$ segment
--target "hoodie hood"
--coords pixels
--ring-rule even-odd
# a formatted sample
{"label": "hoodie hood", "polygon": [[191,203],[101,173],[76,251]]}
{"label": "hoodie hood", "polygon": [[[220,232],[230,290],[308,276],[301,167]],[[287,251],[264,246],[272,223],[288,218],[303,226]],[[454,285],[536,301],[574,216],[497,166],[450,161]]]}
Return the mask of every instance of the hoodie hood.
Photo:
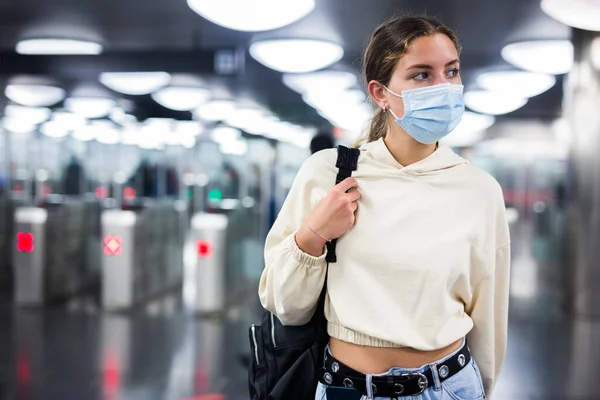
{"label": "hoodie hood", "polygon": [[441,145],[429,156],[422,160],[405,167],[398,163],[389,150],[384,142],[383,138],[376,141],[364,144],[360,148],[362,153],[360,157],[368,157],[373,159],[376,163],[385,165],[388,168],[404,173],[414,175],[420,175],[427,174],[449,169],[461,165],[466,164],[469,162],[458,155],[448,146]]}

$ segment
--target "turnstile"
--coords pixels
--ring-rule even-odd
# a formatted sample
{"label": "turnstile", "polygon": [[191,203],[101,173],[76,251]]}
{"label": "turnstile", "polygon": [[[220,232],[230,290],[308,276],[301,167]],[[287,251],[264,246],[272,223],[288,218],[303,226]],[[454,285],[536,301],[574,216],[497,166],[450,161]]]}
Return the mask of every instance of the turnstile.
{"label": "turnstile", "polygon": [[221,312],[225,308],[226,252],[226,231],[228,223],[227,215],[217,214],[208,214],[200,213],[193,216],[191,223],[192,236],[196,249],[196,293],[195,312],[204,313]]}
{"label": "turnstile", "polygon": [[106,210],[102,215],[103,252],[102,257],[102,305],[106,310],[127,310],[140,303],[169,292],[181,286],[183,270],[183,240],[178,212],[171,201],[157,204],[148,204],[136,210]]}
{"label": "turnstile", "polygon": [[91,285],[97,279],[97,275],[89,266],[88,259],[98,257],[89,246],[89,237],[93,236],[91,231],[92,221],[96,215],[92,210],[90,204],[83,201],[76,200],[49,204],[42,207],[21,207],[16,209],[14,215],[15,227],[14,231],[13,264],[15,287],[15,300],[17,305],[41,305],[50,300],[63,300],[78,293]]}
{"label": "turnstile", "polygon": [[46,225],[48,218],[47,210],[39,208],[29,207],[27,208],[20,208],[15,211],[15,228],[16,232],[15,249],[13,253],[13,260],[15,284],[15,302],[20,305],[43,305],[46,296],[45,283],[45,265]]}

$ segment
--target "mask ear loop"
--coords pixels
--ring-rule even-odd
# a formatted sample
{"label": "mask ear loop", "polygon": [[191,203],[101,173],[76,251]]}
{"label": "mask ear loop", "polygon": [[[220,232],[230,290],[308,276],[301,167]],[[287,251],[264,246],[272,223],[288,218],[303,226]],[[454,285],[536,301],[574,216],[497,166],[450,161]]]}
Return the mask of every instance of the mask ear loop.
{"label": "mask ear loop", "polygon": [[387,86],[383,85],[382,85],[387,91],[397,97],[402,98],[404,97],[400,94],[398,94],[390,90]]}

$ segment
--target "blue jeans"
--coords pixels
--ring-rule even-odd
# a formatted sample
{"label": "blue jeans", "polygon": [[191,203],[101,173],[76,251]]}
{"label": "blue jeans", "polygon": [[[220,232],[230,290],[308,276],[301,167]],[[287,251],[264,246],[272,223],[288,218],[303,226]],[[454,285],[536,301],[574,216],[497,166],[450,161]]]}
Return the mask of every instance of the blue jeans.
{"label": "blue jeans", "polygon": [[[366,375],[367,382],[371,382],[372,377],[393,376],[398,376],[408,373],[422,373],[431,369],[434,379],[435,385],[428,387],[422,394],[414,396],[400,396],[397,400],[481,400],[485,398],[485,395],[480,373],[474,358],[471,356],[471,362],[467,365],[459,372],[440,384],[437,368],[429,368],[435,366],[445,361],[456,354],[459,350],[445,357],[430,364],[422,366],[418,368],[392,368],[384,374]],[[326,385],[319,383],[316,393],[315,400],[326,400]],[[369,398],[376,400],[390,400],[390,398],[378,397],[373,398],[373,394],[368,392],[369,396],[363,396],[361,400],[366,400]],[[326,351],[330,354],[328,346]]]}

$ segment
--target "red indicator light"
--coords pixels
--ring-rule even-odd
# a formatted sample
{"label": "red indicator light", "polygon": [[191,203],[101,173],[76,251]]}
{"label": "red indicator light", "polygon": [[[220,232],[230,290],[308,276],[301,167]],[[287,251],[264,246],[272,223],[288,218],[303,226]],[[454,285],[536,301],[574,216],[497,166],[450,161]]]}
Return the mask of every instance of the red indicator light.
{"label": "red indicator light", "polygon": [[105,390],[110,393],[117,390],[120,385],[120,370],[118,360],[115,351],[108,350],[110,351],[106,354],[103,369],[104,369],[103,386]]}
{"label": "red indicator light", "polygon": [[136,192],[133,188],[129,187],[126,187],[123,191],[123,197],[127,200],[133,200],[136,196]]}
{"label": "red indicator light", "polygon": [[213,254],[213,243],[210,241],[202,240],[198,240],[196,244],[198,257],[201,258],[211,258]]}
{"label": "red indicator light", "polygon": [[123,241],[121,237],[117,236],[106,236],[104,239],[104,255],[111,255],[118,256],[122,254],[122,243]]}
{"label": "red indicator light", "polygon": [[34,243],[34,235],[30,233],[22,233],[22,232],[17,234],[17,250],[20,252],[33,252],[35,248]]}
{"label": "red indicator light", "polygon": [[31,371],[28,359],[25,355],[21,354],[23,355],[19,355],[17,363],[17,371],[18,379],[19,383],[23,384],[27,384],[29,382],[31,375]]}
{"label": "red indicator light", "polygon": [[95,194],[98,199],[105,199],[108,195],[108,191],[105,187],[101,186],[100,186],[95,189]]}
{"label": "red indicator light", "polygon": [[52,194],[52,189],[47,185],[42,185],[41,192],[43,196],[50,196],[48,195]]}

